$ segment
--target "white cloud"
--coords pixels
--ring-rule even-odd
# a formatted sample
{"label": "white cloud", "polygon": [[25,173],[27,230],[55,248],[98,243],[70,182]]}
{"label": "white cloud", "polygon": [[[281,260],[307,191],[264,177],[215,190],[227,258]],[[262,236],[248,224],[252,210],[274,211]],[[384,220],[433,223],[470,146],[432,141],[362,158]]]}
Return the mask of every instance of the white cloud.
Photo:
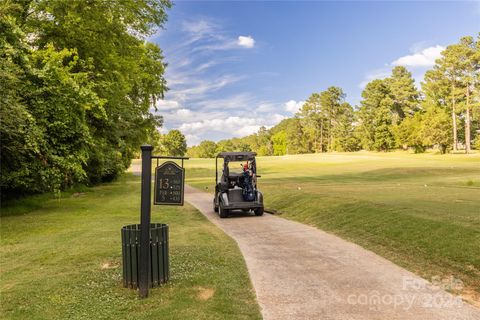
{"label": "white cloud", "polygon": [[192,111],[188,109],[180,109],[176,111],[174,115],[177,117],[179,117],[181,119],[188,119],[192,117],[193,115]]}
{"label": "white cloud", "polygon": [[405,66],[411,71],[417,85],[418,86],[423,78],[426,70],[434,65],[436,60],[441,57],[441,52],[446,48],[440,45],[425,47],[428,42],[426,41],[422,41],[413,44],[411,48],[412,54],[403,56],[386,65],[385,67],[369,71],[364,77],[363,81],[359,84],[359,88],[364,89],[368,83],[376,79],[383,79],[391,75],[391,70],[393,66]]}
{"label": "white cloud", "polygon": [[199,46],[196,47],[192,49],[192,54],[203,54],[216,51],[224,51],[238,48],[237,43],[232,39],[220,39],[222,40],[212,44],[207,44]]}
{"label": "white cloud", "polygon": [[246,118],[235,116],[231,116],[224,119],[223,118],[209,119],[189,123],[185,123],[180,126],[179,130],[184,131],[188,133],[201,132],[206,130],[219,131],[225,132],[230,130],[235,136],[247,134],[255,132],[255,129],[251,128],[258,128],[261,126],[257,124],[258,119],[253,118]]}
{"label": "white cloud", "polygon": [[[244,77],[240,76],[236,76],[227,74],[218,78],[197,78],[193,75],[184,79],[177,78],[174,82],[177,86],[177,88],[172,88],[171,92],[167,92],[167,95],[171,96],[175,100],[184,101],[190,99],[203,99],[205,95],[210,94],[227,86],[239,81]],[[167,83],[171,82],[168,78]]]}
{"label": "white cloud", "polygon": [[195,72],[200,72],[205,71],[209,69],[214,66],[219,64],[219,62],[217,61],[212,60],[205,63],[203,63],[199,65],[195,68]]}
{"label": "white cloud", "polygon": [[264,113],[268,112],[272,112],[275,111],[276,107],[276,104],[267,102],[263,102],[259,104],[255,110],[257,112]]}
{"label": "white cloud", "polygon": [[200,20],[190,21],[184,21],[182,24],[182,30],[191,34],[196,34],[203,35],[213,33],[217,28],[216,24],[215,24],[211,21],[204,19],[198,19]]}
{"label": "white cloud", "polygon": [[300,101],[290,100],[284,104],[285,110],[293,114],[299,111],[302,107],[305,102],[306,101]]}
{"label": "white cloud", "polygon": [[249,108],[253,103],[251,94],[243,93],[220,99],[203,99],[195,104],[203,110],[241,110]]}
{"label": "white cloud", "polygon": [[242,47],[249,48],[253,48],[255,44],[255,40],[250,36],[239,36],[238,39],[237,44]]}
{"label": "white cloud", "polygon": [[[219,22],[207,17],[202,17],[181,22],[175,28],[177,33],[173,45],[166,47],[165,54],[168,65],[165,75],[169,89],[166,93],[165,100],[158,101],[157,105],[158,113],[164,117],[164,124],[166,129],[179,129],[185,134],[188,145],[194,145],[205,139],[216,140],[234,137],[240,137],[257,132],[261,126],[270,127],[282,120],[284,116],[278,113],[284,113],[283,104],[258,99],[250,92],[241,92],[231,93],[233,85],[240,82],[249,76],[234,68],[229,68],[228,64],[240,61],[244,56],[237,54],[244,49],[254,48],[256,44],[254,38],[249,35],[236,35],[225,28]],[[221,64],[225,66],[217,68]]]}
{"label": "white cloud", "polygon": [[209,110],[205,107],[200,107],[195,103],[187,103],[195,108],[189,109],[182,107],[178,109],[167,110],[159,113],[164,116],[165,123],[168,129],[177,129],[186,135],[188,146],[195,145],[206,139],[217,141],[221,139],[236,137],[243,137],[257,132],[262,125],[269,128],[277,124],[287,117],[283,114],[274,111],[279,108],[284,105],[267,102],[263,102],[259,104],[260,109],[266,109],[261,112],[256,108],[250,108],[253,103],[243,107],[234,108],[232,104],[231,108],[216,108]]}
{"label": "white cloud", "polygon": [[192,134],[186,134],[185,136],[187,143],[188,146],[191,146],[198,145],[202,140],[199,136]]}
{"label": "white cloud", "polygon": [[195,110],[189,109],[180,109],[171,112],[162,114],[165,118],[165,122],[168,122],[176,128],[185,123],[189,123],[218,118],[227,117],[228,115],[221,111],[215,111],[209,112],[202,109]]}
{"label": "white cloud", "polygon": [[169,110],[176,109],[180,107],[180,103],[178,101],[172,100],[162,100],[158,99],[156,103],[156,108],[159,110]]}
{"label": "white cloud", "polygon": [[274,115],[270,115],[270,120],[267,125],[267,123],[264,125],[267,127],[272,127],[272,126],[277,124],[288,117],[285,116],[280,114],[272,114]]}
{"label": "white cloud", "polygon": [[268,114],[264,117],[254,117],[230,116],[223,118],[220,117],[204,119],[197,121],[182,123],[178,129],[188,135],[202,136],[206,133],[211,133],[215,131],[231,137],[241,137],[252,134],[258,131],[261,126],[269,127],[276,124],[287,117],[280,114]]}
{"label": "white cloud", "polygon": [[394,66],[417,67],[430,67],[435,64],[435,60],[441,57],[441,52],[446,48],[440,45],[436,45],[417,51],[410,55],[403,56],[397,59],[390,64]]}

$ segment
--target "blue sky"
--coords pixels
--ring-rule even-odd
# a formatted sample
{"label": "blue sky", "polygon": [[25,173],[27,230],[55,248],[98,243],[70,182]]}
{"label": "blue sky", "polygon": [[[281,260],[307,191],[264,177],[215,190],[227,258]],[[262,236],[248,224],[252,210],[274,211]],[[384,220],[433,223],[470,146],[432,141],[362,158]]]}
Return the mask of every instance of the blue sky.
{"label": "blue sky", "polygon": [[169,88],[164,100],[157,103],[158,111],[165,119],[163,131],[178,129],[184,133],[190,146],[206,139],[217,141],[224,138],[239,137],[255,132],[263,125],[269,127],[294,114],[311,93],[322,91],[332,85],[341,87],[347,95],[347,101],[354,105],[359,103],[363,86],[372,79],[386,77],[394,65],[404,65],[412,72],[417,82],[421,81],[425,71],[429,69],[444,47],[458,41],[461,36],[480,33],[480,2],[376,2],[296,2],[274,1],[252,2],[214,1],[179,1],[169,12],[169,19],[165,27],[150,38],[162,48],[168,65],[166,75]]}

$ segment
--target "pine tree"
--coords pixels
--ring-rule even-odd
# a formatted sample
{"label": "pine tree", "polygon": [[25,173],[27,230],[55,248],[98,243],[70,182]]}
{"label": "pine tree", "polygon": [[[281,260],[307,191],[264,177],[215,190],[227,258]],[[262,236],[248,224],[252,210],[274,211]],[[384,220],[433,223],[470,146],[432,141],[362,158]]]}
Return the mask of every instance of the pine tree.
{"label": "pine tree", "polygon": [[314,93],[308,98],[302,108],[297,115],[301,120],[302,126],[304,131],[309,137],[312,142],[313,147],[312,148],[314,152],[321,152],[325,151],[324,143],[325,144],[324,137],[325,129],[326,117],[322,110],[320,96],[318,93]]}
{"label": "pine tree", "polygon": [[420,128],[422,140],[425,145],[434,146],[438,146],[441,153],[445,153],[452,144],[452,137],[453,133],[452,128],[452,123],[447,111],[445,108],[440,108],[433,104],[426,102],[424,106],[425,112],[422,118]]}
{"label": "pine tree", "polygon": [[415,86],[415,82],[410,72],[404,66],[396,66],[392,71],[392,75],[386,79],[386,83],[388,86],[393,103],[391,107],[392,111],[396,116],[395,122],[398,123],[402,121],[405,117],[412,116],[419,110],[419,93]]}
{"label": "pine tree", "polygon": [[[480,45],[474,41],[473,37],[464,37],[460,40],[458,54],[459,64],[461,67],[461,77],[460,81],[465,91],[465,99],[463,104],[463,108],[465,115],[464,119],[465,125],[465,152],[469,153],[471,149],[471,113],[472,101],[475,101],[475,86],[477,86],[480,81]],[[480,40],[480,33],[479,35],[479,42]]]}
{"label": "pine tree", "polygon": [[302,126],[299,118],[293,118],[291,122],[289,122],[285,130],[286,138],[286,150],[287,154],[300,154],[309,152],[308,141],[308,137],[304,133]]}
{"label": "pine tree", "polygon": [[393,125],[394,122],[391,109],[393,102],[390,96],[390,92],[387,80],[377,80],[369,82],[362,93],[363,100],[361,102],[361,106],[358,112],[358,119],[359,125],[357,131],[361,141],[362,147],[368,150],[387,151],[396,147]]}
{"label": "pine tree", "polygon": [[332,130],[332,134],[334,138],[332,142],[332,150],[343,152],[356,151],[359,149],[359,141],[355,135],[353,123],[354,119],[354,111],[350,104],[345,102],[340,105],[337,113],[335,121],[335,125]]}
{"label": "pine tree", "polygon": [[[434,81],[438,81],[433,86],[434,95],[442,101],[440,103],[445,104],[449,107],[451,115],[453,139],[453,150],[458,151],[458,130],[457,125],[458,121],[457,117],[459,101],[463,98],[463,92],[465,92],[461,87],[461,82],[462,68],[459,56],[462,50],[461,46],[455,44],[447,47],[442,53],[442,57],[437,60],[433,70],[426,73],[425,79],[426,81],[425,90],[429,91],[433,90],[429,86],[429,82]],[[439,88],[443,86],[445,88]]]}
{"label": "pine tree", "polygon": [[339,120],[338,118],[342,113],[341,107],[344,101],[346,96],[341,88],[332,86],[326,90],[320,93],[320,97],[321,113],[325,115],[327,127],[326,125],[327,151],[332,151],[332,143],[335,138],[336,126],[339,125]]}

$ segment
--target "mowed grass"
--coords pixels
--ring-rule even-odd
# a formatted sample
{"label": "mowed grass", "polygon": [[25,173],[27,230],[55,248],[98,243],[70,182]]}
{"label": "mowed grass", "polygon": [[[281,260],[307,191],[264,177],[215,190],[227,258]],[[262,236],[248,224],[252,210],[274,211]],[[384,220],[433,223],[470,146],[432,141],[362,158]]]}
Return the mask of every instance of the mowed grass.
{"label": "mowed grass", "polygon": [[6,208],[2,208],[0,262],[1,306],[0,317],[4,319],[242,319],[257,319],[261,318],[243,258],[236,244],[190,205],[182,207],[153,206],[152,222],[168,223],[170,227],[171,280],[168,284],[151,290],[149,299],[139,299],[137,291],[122,287],[121,246],[120,228],[124,225],[138,223],[140,202],[140,178],[129,174],[116,182],[85,190],[80,194],[64,193],[60,199],[52,199],[49,194],[26,199]]}
{"label": "mowed grass", "polygon": [[[338,235],[373,251],[429,280],[435,277],[446,279],[452,276],[463,281],[465,287],[460,293],[467,299],[477,304],[480,299],[480,154],[464,155],[409,154],[405,152],[385,153],[353,153],[321,154],[274,157],[258,157],[259,188],[263,191],[266,207],[278,210],[282,217],[298,221]],[[186,162],[188,183],[204,190],[213,190],[215,172],[214,159],[193,159]]]}

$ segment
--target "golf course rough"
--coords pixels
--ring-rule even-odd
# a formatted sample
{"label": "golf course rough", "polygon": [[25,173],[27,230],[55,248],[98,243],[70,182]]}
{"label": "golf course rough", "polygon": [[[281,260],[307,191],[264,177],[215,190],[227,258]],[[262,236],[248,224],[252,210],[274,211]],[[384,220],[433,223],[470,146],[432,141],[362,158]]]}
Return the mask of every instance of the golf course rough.
{"label": "golf course rough", "polygon": [[243,258],[235,242],[189,205],[182,207],[152,206],[152,222],[168,223],[170,230],[170,279],[168,283],[152,290],[148,299],[139,300],[138,291],[123,287],[122,278],[120,229],[125,225],[138,223],[140,206],[140,178],[128,174],[115,182],[75,192],[64,192],[60,198],[44,195],[28,198],[2,210],[0,258],[1,319],[204,319],[225,319],[232,315],[239,319],[261,319],[260,313]]}

